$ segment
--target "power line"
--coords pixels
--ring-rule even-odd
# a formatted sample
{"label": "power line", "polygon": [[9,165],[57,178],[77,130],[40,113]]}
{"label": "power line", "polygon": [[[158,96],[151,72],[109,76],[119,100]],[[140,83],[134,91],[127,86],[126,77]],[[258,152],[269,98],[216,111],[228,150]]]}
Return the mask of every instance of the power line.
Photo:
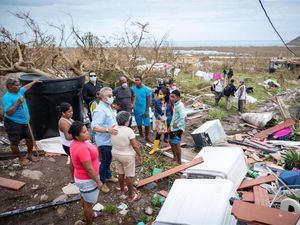
{"label": "power line", "polygon": [[277,30],[273,24],[266,11],[264,7],[262,2],[260,1],[262,0],[259,0],[259,2],[265,14],[268,19],[270,24],[271,24],[272,27],[275,31],[281,40],[282,42],[289,51],[295,56],[297,56],[296,53],[291,50],[287,45]]}

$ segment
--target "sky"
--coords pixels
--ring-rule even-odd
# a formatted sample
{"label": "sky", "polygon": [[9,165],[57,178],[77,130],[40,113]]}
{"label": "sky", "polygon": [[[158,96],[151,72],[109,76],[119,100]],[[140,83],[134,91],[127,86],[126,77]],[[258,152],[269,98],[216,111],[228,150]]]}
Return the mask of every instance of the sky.
{"label": "sky", "polygon": [[[137,21],[144,23],[149,22],[149,32],[159,39],[166,34],[171,42],[224,41],[246,41],[271,40],[275,41],[279,39],[270,25],[261,8],[258,0],[0,0],[0,26],[5,27],[11,31],[16,32],[24,30],[24,24],[10,13],[20,12],[18,11],[30,12],[31,16],[47,29],[47,23],[60,24],[70,24],[71,20],[68,14],[71,14],[75,25],[83,32],[89,31],[100,36],[111,37],[121,34],[124,30],[124,25],[126,20]],[[272,21],[284,40],[290,41],[300,35],[300,0],[262,0],[265,7]]]}

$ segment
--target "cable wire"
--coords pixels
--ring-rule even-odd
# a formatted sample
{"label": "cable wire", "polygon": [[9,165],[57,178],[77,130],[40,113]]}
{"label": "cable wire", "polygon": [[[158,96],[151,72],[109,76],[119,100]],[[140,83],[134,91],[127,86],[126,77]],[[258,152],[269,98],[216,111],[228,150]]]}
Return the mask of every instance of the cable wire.
{"label": "cable wire", "polygon": [[261,0],[259,0],[259,2],[265,14],[268,19],[270,24],[271,24],[272,27],[275,31],[281,40],[282,42],[289,51],[295,56],[297,56],[296,53],[291,50],[287,45],[277,30],[273,24],[265,9]]}

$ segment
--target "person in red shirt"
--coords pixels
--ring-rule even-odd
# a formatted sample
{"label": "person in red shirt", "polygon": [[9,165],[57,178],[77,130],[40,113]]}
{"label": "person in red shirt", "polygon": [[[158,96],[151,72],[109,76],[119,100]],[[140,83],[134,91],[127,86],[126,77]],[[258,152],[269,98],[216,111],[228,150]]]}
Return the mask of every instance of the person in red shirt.
{"label": "person in red shirt", "polygon": [[97,147],[89,142],[90,138],[88,131],[85,125],[82,122],[76,121],[70,126],[69,132],[72,136],[73,140],[70,145],[70,153],[72,162],[74,169],[74,178],[76,186],[78,187],[80,191],[82,204],[87,225],[92,224],[93,214],[92,207],[98,200],[99,191],[103,185],[99,177],[99,160]]}

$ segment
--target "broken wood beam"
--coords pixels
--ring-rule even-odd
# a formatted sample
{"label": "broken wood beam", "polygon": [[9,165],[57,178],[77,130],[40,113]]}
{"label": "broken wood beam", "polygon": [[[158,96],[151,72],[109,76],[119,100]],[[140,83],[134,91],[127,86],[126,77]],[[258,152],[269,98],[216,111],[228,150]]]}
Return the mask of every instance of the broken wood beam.
{"label": "broken wood beam", "polygon": [[0,218],[12,216],[17,215],[23,213],[31,212],[34,211],[38,210],[55,206],[64,205],[62,204],[67,204],[78,201],[81,199],[80,195],[77,195],[70,198],[59,201],[54,201],[41,204],[24,208],[14,210],[1,213],[0,214]]}
{"label": "broken wood beam", "polygon": [[253,224],[261,224],[284,225],[296,225],[297,222],[300,217],[300,214],[298,214],[277,209],[273,208],[269,208],[264,206],[257,205],[250,203],[238,200],[234,200],[231,214],[235,216],[238,220],[248,223]]}
{"label": "broken wood beam", "polygon": [[240,133],[236,134],[235,135],[235,140],[239,141],[243,141],[244,139]]}
{"label": "broken wood beam", "polygon": [[275,132],[291,126],[295,125],[295,121],[292,119],[290,118],[286,120],[282,123],[265,130],[264,130],[260,132],[253,136],[256,138],[265,138],[269,135],[274,133]]}
{"label": "broken wood beam", "polygon": [[[253,192],[239,191],[239,192],[241,195],[242,201],[250,202],[254,202],[255,201],[254,198],[254,194]],[[272,201],[274,199],[275,195],[273,194],[268,194],[269,201]]]}
{"label": "broken wood beam", "polygon": [[160,190],[157,194],[158,194],[166,198],[168,196],[169,192],[164,190]]}
{"label": "broken wood beam", "polygon": [[258,205],[269,207],[270,204],[269,197],[268,193],[266,189],[259,186],[254,186],[253,189],[254,198],[254,202],[257,206]]}
{"label": "broken wood beam", "polygon": [[177,173],[191,167],[199,164],[203,162],[204,161],[202,157],[199,157],[185,164],[180,165],[173,168],[165,171],[161,173],[147,178],[139,181],[137,185],[137,187],[141,187],[147,184],[158,180],[169,176],[173,174]]}
{"label": "broken wood beam", "polygon": [[18,190],[22,188],[26,183],[24,182],[19,181],[11,179],[0,177],[0,187],[2,187],[14,190]]}
{"label": "broken wood beam", "polygon": [[242,182],[240,186],[238,187],[238,191],[239,190],[251,187],[264,183],[269,183],[275,181],[277,178],[273,175],[269,175],[267,176],[258,178],[250,180],[246,180]]}

